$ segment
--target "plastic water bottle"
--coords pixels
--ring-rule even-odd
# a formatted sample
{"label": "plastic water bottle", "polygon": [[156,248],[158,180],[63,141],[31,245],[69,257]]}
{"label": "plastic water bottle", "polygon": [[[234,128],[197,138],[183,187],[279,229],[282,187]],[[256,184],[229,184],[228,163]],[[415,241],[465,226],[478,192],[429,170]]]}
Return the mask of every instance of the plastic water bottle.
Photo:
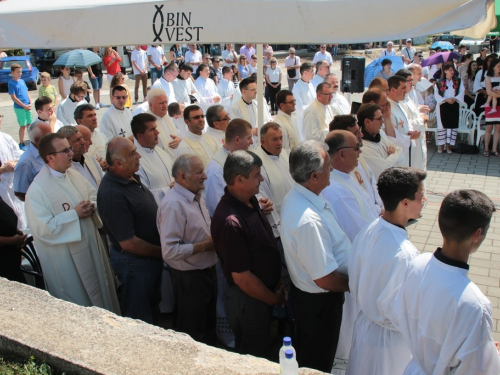
{"label": "plastic water bottle", "polygon": [[288,348],[285,352],[285,360],[282,366],[282,374],[285,375],[298,375],[298,373],[299,367],[294,355],[294,351]]}
{"label": "plastic water bottle", "polygon": [[284,337],[283,340],[283,345],[280,349],[279,355],[280,373],[284,373],[282,371],[282,366],[286,359],[285,351],[288,349],[292,350],[293,355],[295,358],[296,354],[295,349],[293,348],[290,337]]}

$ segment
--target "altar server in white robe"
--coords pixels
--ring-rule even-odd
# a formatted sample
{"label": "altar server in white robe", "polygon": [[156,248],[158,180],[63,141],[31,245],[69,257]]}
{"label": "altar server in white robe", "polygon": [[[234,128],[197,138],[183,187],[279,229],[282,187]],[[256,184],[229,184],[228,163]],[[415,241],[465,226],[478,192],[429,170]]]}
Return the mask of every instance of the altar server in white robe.
{"label": "altar server in white robe", "polygon": [[312,85],[315,90],[319,84],[324,82],[326,74],[328,74],[330,70],[330,64],[325,60],[321,60],[315,63],[316,70],[316,73],[312,79],[311,82]]}
{"label": "altar server in white robe", "polygon": [[200,64],[197,71],[198,73],[198,77],[195,81],[195,85],[200,95],[200,101],[199,105],[205,113],[210,106],[221,102],[221,97],[218,93],[217,88],[214,81],[209,77],[210,73],[210,69],[208,65],[204,64]]}
{"label": "altar server in white robe", "polygon": [[229,112],[231,107],[235,90],[234,85],[232,78],[233,74],[230,66],[226,66],[222,68],[222,77],[219,81],[217,86],[217,90],[222,100],[220,104],[224,106],[225,110]]}
{"label": "altar server in white robe", "polygon": [[75,120],[78,125],[82,125],[89,129],[91,133],[91,139],[92,141],[89,147],[87,152],[99,161],[105,161],[106,147],[108,140],[106,136],[99,131],[98,124],[97,115],[94,106],[90,104],[83,104],[75,109]]}
{"label": "altar server in white robe", "polygon": [[159,88],[164,90],[167,96],[168,100],[168,105],[177,101],[172,82],[176,79],[179,72],[179,68],[175,62],[171,62],[169,65],[164,68],[163,75],[157,80],[152,84],[151,89]]}
{"label": "altar server in white robe", "polygon": [[110,267],[108,257],[98,232],[102,224],[95,209],[96,191],[80,174],[71,169],[73,154],[66,138],[62,134],[47,134],[38,145],[40,155],[46,164],[35,178],[26,195],[26,215],[43,271],[47,290],[52,296],[87,307],[98,306],[120,315],[120,310],[114,284],[114,277]]}
{"label": "altar server in white robe", "polygon": [[311,81],[314,75],[313,64],[306,62],[301,65],[300,69],[300,73],[301,77],[295,84],[292,90],[292,92],[296,101],[296,106],[297,122],[299,133],[302,137],[302,119],[305,111],[310,104],[314,101],[316,97],[316,93],[312,84]]}
{"label": "altar server in white robe", "polygon": [[177,78],[172,81],[171,84],[173,88],[176,100],[180,103],[182,103],[187,106],[192,104],[190,96],[193,96],[199,103],[201,99],[199,93],[195,86],[192,78],[193,68],[190,63],[184,63],[181,67],[178,74]]}
{"label": "altar server in white robe", "polygon": [[127,100],[127,91],[125,87],[119,85],[112,88],[111,105],[102,117],[100,125],[100,130],[110,141],[110,139],[118,136],[127,138],[132,136],[130,125],[132,118],[132,111],[124,106]]}
{"label": "altar server in white robe", "polygon": [[215,104],[209,107],[206,113],[206,121],[208,125],[205,134],[210,136],[214,138],[218,143],[221,147],[224,143],[225,131],[230,120],[228,113],[222,105]]}
{"label": "altar server in white robe", "polygon": [[[52,99],[46,96],[42,96],[38,98],[34,102],[36,112],[38,116],[38,120],[42,121],[48,124],[51,128],[52,132],[57,132],[64,124],[56,117]],[[74,111],[83,104],[80,103]]]}
{"label": "altar server in white robe", "polygon": [[160,204],[162,199],[169,190],[173,182],[171,173],[173,161],[169,154],[157,146],[159,142],[159,132],[156,117],[147,113],[134,116],[131,125],[134,138],[134,143],[137,148],[137,152],[141,155],[141,162],[138,173],[142,181],[149,189],[155,198],[156,202]]}
{"label": "altar server in white robe", "polygon": [[276,97],[276,104],[279,109],[278,114],[274,117],[274,122],[278,123],[281,127],[283,132],[283,149],[289,153],[294,147],[300,143],[300,137],[297,124],[297,120],[295,111],[296,103],[292,92],[288,90],[281,90]]}
{"label": "altar server in white robe", "polygon": [[345,115],[350,114],[351,110],[351,106],[349,102],[342,94],[339,90],[340,85],[338,77],[333,73],[329,73],[325,75],[324,82],[330,84],[333,90],[333,96],[330,105],[333,111],[334,116],[341,115]]}
{"label": "altar server in white robe", "polygon": [[[368,201],[370,205],[373,205],[377,213],[377,216],[381,214],[383,209],[383,203],[378,193],[377,182],[371,169],[366,162],[362,150],[358,158],[358,165],[349,173],[351,179],[362,188],[370,196]],[[329,131],[338,130],[346,130],[353,134],[357,139],[358,144],[362,147],[363,145],[363,133],[356,119],[353,115],[337,115],[330,124]]]}
{"label": "altar server in white robe", "polygon": [[420,254],[409,240],[405,227],[408,221],[419,217],[425,201],[423,181],[426,175],[424,171],[412,168],[391,168],[381,174],[378,181],[378,187],[385,209],[384,215],[362,229],[356,237],[350,252],[349,263],[349,287],[353,298],[361,310],[355,321],[350,354],[346,375],[363,374],[402,374],[412,355],[402,336],[391,320],[396,295],[403,282],[409,263]]}
{"label": "altar server in white robe", "polygon": [[384,121],[380,107],[375,104],[363,104],[358,111],[357,116],[359,126],[361,126],[363,134],[363,142],[362,151],[366,162],[372,171],[377,180],[380,175],[385,169],[397,166],[406,166],[406,160],[401,148],[390,142],[384,134],[379,131]]}
{"label": "altar server in white robe", "polygon": [[206,169],[209,162],[217,151],[222,145],[220,144],[212,137],[202,132],[205,126],[205,116],[202,109],[196,105],[192,105],[185,108],[183,115],[188,128],[188,131],[180,145],[176,151],[176,157],[183,154],[193,154],[198,156],[202,161]]}
{"label": "altar server in white robe", "polygon": [[307,108],[304,112],[302,124],[303,140],[316,140],[323,143],[326,135],[329,131],[329,125],[334,116],[333,111],[330,105],[333,92],[332,86],[326,83],[320,83],[316,89],[316,99]]}
{"label": "altar server in white robe", "polygon": [[[14,169],[23,152],[18,146],[14,139],[9,135],[3,132],[0,132],[0,196],[14,211],[18,219],[18,223],[17,227],[22,229],[26,227],[26,221],[24,215],[24,203],[15,196],[13,185],[14,175]],[[0,114],[0,129],[2,122],[2,118]]]}
{"label": "altar server in white robe", "polygon": [[172,119],[168,114],[168,97],[162,89],[153,89],[148,92],[147,97],[149,108],[147,112],[144,112],[154,115],[157,119],[157,127],[159,140],[158,147],[162,149],[169,154],[173,161],[175,158],[175,153],[182,141],[182,139],[179,135],[179,131],[174,124]]}
{"label": "altar server in white robe", "polygon": [[[82,82],[76,82],[71,85],[70,89],[70,93],[67,98],[62,101],[58,106],[56,113],[57,119],[64,125],[68,125],[75,124],[74,113],[77,106],[84,104],[86,104],[85,97],[87,94],[87,90],[86,85]],[[54,129],[55,132],[59,129]]]}
{"label": "altar server in white robe", "polygon": [[457,190],[447,195],[441,205],[438,221],[444,244],[433,253],[426,253],[419,256],[410,263],[403,283],[396,298],[394,310],[394,322],[408,344],[413,357],[404,371],[404,375],[445,374],[463,375],[474,374],[500,374],[500,357],[492,336],[494,324],[491,302],[467,276],[469,267],[467,263],[469,256],[476,252],[486,236],[495,206],[487,196],[477,190]]}
{"label": "altar server in white robe", "polygon": [[[345,130],[334,130],[327,135],[325,142],[329,147],[328,151],[333,169],[330,175],[330,185],[323,190],[322,195],[331,205],[338,224],[352,243],[356,236],[362,228],[377,218],[379,213],[378,208],[370,199],[366,191],[355,181],[351,178],[351,174],[358,164],[358,158],[361,152],[356,136]],[[359,308],[354,301],[350,293],[346,291],[343,309],[341,328],[335,359],[342,361],[348,360],[351,346],[354,322],[359,312]]]}

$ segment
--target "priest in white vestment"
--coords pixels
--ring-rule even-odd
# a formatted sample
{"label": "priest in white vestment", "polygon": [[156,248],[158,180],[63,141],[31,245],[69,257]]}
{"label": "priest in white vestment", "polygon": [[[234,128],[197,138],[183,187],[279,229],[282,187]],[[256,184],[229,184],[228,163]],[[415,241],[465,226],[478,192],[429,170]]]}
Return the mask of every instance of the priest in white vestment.
{"label": "priest in white vestment", "polygon": [[169,65],[164,68],[163,74],[156,82],[152,83],[151,89],[159,88],[164,90],[167,96],[168,100],[168,105],[177,101],[172,83],[176,78],[179,72],[178,66],[175,62],[171,62]]}
{"label": "priest in white vestment", "polygon": [[463,375],[474,374],[500,374],[500,359],[498,349],[493,337],[494,324],[492,304],[482,292],[468,277],[469,266],[467,263],[470,256],[477,251],[486,236],[493,212],[496,211],[494,203],[483,193],[473,190],[456,190],[443,199],[439,214],[439,224],[443,238],[443,246],[434,252],[420,255],[411,262],[394,304],[393,320],[409,347],[413,357],[404,371],[404,375],[445,374]]}
{"label": "priest in white vestment", "polygon": [[96,111],[93,105],[89,104],[85,104],[78,107],[75,111],[75,119],[78,125],[86,126],[91,133],[91,143],[88,147],[88,151],[87,152],[97,160],[105,160],[106,148],[108,138],[102,133],[98,127],[98,123]]}
{"label": "priest in white vestment", "polygon": [[348,100],[343,96],[339,90],[340,85],[338,77],[333,73],[328,73],[325,77],[324,82],[330,84],[333,90],[333,96],[330,105],[333,110],[334,116],[341,115],[346,115],[351,113],[351,106]]}
{"label": "priest in white vestment", "polygon": [[149,104],[149,108],[147,112],[144,112],[154,115],[157,119],[157,127],[159,140],[158,147],[160,148],[169,154],[173,161],[175,158],[175,152],[182,140],[182,139],[179,135],[179,131],[168,114],[168,97],[162,89],[153,89],[148,92],[147,99]]}
{"label": "priest in white vestment", "polygon": [[180,69],[177,78],[172,81],[171,84],[173,88],[176,100],[180,103],[184,103],[185,107],[192,104],[191,97],[192,95],[199,103],[201,99],[199,93],[195,86],[192,78],[193,68],[189,63],[184,63]]}
{"label": "priest in white vestment", "polygon": [[47,290],[52,296],[87,307],[98,306],[120,315],[120,310],[114,284],[114,277],[109,263],[108,256],[98,232],[102,224],[95,209],[96,191],[80,174],[71,169],[72,161],[72,152],[66,138],[60,134],[49,134],[39,144],[40,155],[46,164],[35,178],[26,195],[26,215],[43,271]]}
{"label": "priest in white vestment", "polygon": [[132,135],[130,124],[132,117],[132,113],[130,109],[125,107],[125,104],[127,100],[127,90],[122,86],[115,86],[112,90],[111,105],[102,117],[100,125],[100,131],[109,139],[116,137],[131,137]]}
{"label": "priest in white vestment", "polygon": [[200,101],[199,105],[205,113],[210,106],[221,102],[221,97],[218,93],[217,88],[214,81],[209,77],[210,73],[210,69],[208,65],[204,64],[200,64],[198,68],[198,72],[199,76],[195,81],[195,86],[198,91],[200,95]]}
{"label": "priest in white vestment", "polygon": [[219,81],[217,87],[217,91],[221,98],[221,105],[223,105],[225,109],[229,112],[231,107],[235,90],[234,85],[232,78],[233,74],[230,66],[222,67],[222,71],[223,77]]}
{"label": "priest in white vestment", "polygon": [[330,65],[327,61],[323,60],[319,60],[315,65],[316,69],[316,73],[313,78],[312,77],[311,83],[313,86],[314,90],[316,90],[317,86],[321,83],[325,82],[325,77],[330,71]]}
{"label": "priest in white vestment", "polygon": [[193,105],[185,108],[184,113],[184,118],[188,128],[188,131],[180,145],[176,150],[176,157],[183,154],[193,154],[198,156],[202,161],[206,169],[209,162],[217,151],[222,146],[212,137],[202,132],[205,126],[205,116],[203,111],[198,105]]}
{"label": "priest in white vestment", "polygon": [[403,337],[391,321],[395,298],[404,280],[408,264],[420,253],[409,240],[405,227],[408,221],[419,217],[425,201],[423,181],[426,175],[423,171],[411,168],[393,168],[383,172],[378,181],[379,192],[384,204],[385,210],[384,214],[359,232],[352,246],[349,259],[349,286],[351,294],[360,309],[354,324],[351,348],[346,373],[348,375],[402,374],[412,356]]}
{"label": "priest in white vestment", "polygon": [[224,144],[225,132],[230,120],[228,113],[222,105],[215,104],[209,107],[206,113],[206,121],[208,125],[205,134],[210,136],[214,138],[219,144],[221,146]]}
{"label": "priest in white vestment", "polygon": [[302,63],[300,70],[301,77],[295,84],[292,90],[292,92],[296,101],[296,107],[297,123],[300,135],[302,135],[302,120],[304,112],[309,105],[315,100],[316,96],[316,92],[311,82],[310,81],[312,80],[314,73],[313,67],[311,63]]}
{"label": "priest in white vestment", "polygon": [[372,171],[376,180],[385,169],[397,166],[406,166],[406,161],[401,148],[391,143],[384,134],[381,133],[380,129],[384,121],[380,107],[375,104],[363,104],[360,108],[357,114],[358,122],[362,129],[363,135],[363,143],[362,150],[366,163]]}
{"label": "priest in white vestment", "polygon": [[301,141],[298,129],[296,115],[295,111],[296,103],[292,92],[288,90],[281,90],[276,97],[276,104],[279,108],[278,112],[273,121],[281,126],[283,134],[283,149],[288,153]]}
{"label": "priest in white vestment", "polygon": [[[83,104],[87,104],[85,97],[87,95],[86,86],[84,86],[83,82],[76,82],[70,86],[70,93],[66,99],[65,99],[58,105],[56,114],[58,119],[63,125],[67,125],[76,124],[74,114],[76,107]],[[55,132],[59,129],[54,129]]]}
{"label": "priest in white vestment", "polygon": [[311,103],[305,111],[303,116],[302,127],[303,136],[304,140],[316,140],[320,142],[324,142],[324,140],[329,131],[329,125],[334,116],[332,109],[330,106],[331,99],[333,95],[333,90],[330,84],[322,83],[316,88],[316,100]]}

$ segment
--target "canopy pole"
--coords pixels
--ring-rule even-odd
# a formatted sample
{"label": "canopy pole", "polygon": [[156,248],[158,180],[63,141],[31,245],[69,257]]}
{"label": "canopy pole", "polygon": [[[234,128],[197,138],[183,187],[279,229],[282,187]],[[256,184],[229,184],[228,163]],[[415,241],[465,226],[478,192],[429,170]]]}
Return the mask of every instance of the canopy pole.
{"label": "canopy pole", "polygon": [[264,100],[264,88],[263,83],[264,79],[263,70],[263,61],[264,57],[263,50],[263,44],[256,44],[257,49],[256,52],[258,58],[257,71],[257,94],[258,114],[257,118],[258,136],[258,143],[260,146],[260,129],[263,125],[264,119],[264,110],[263,106]]}

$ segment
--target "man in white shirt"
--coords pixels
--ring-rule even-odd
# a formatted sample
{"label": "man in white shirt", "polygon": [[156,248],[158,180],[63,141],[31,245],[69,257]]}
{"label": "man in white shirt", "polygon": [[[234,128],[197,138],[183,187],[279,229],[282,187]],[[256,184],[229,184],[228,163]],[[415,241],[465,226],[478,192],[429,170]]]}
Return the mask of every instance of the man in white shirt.
{"label": "man in white shirt", "polygon": [[320,51],[316,52],[316,53],[313,59],[312,64],[316,64],[318,61],[325,60],[329,65],[330,67],[333,63],[333,60],[331,55],[326,49],[326,44],[322,44],[320,47]]}
{"label": "man in white shirt", "polygon": [[175,160],[175,152],[182,140],[182,138],[178,135],[179,132],[172,120],[168,115],[168,99],[164,91],[160,89],[152,89],[148,94],[149,109],[146,113],[152,114],[156,117],[157,125],[157,130],[159,133],[158,138],[159,140],[158,147],[170,155],[171,160]]}
{"label": "man in white shirt", "polygon": [[134,96],[136,104],[139,99],[139,85],[142,81],[143,91],[143,96],[145,101],[147,93],[147,82],[148,78],[147,71],[147,62],[148,60],[146,51],[142,50],[141,45],[136,45],[134,50],[131,55],[131,59],[135,81]]}
{"label": "man in white shirt", "polygon": [[412,168],[392,168],[383,172],[378,179],[379,192],[384,204],[385,210],[384,214],[359,232],[353,244],[349,258],[349,287],[352,296],[361,310],[355,321],[349,360],[346,371],[346,375],[365,374],[369,375],[382,374],[402,374],[412,356],[403,337],[394,325],[392,319],[395,297],[404,280],[409,263],[420,254],[409,240],[405,227],[408,221],[419,217],[425,201],[423,180],[427,177],[425,172]]}
{"label": "man in white shirt", "polygon": [[313,86],[315,90],[319,84],[324,82],[326,74],[328,74],[330,70],[330,66],[326,60],[319,60],[316,64],[316,73],[312,80],[310,81]]}
{"label": "man in white shirt", "polygon": [[301,65],[300,70],[300,78],[294,86],[292,92],[296,101],[296,105],[297,123],[300,135],[302,132],[302,120],[304,112],[309,105],[314,101],[316,97],[316,93],[312,84],[310,81],[312,80],[314,73],[313,64],[306,62]]}
{"label": "man in white shirt", "polygon": [[97,117],[95,109],[91,104],[85,104],[78,107],[75,111],[75,120],[78,125],[82,125],[89,129],[91,133],[91,143],[87,152],[97,160],[100,164],[105,163],[106,147],[108,139],[104,134],[99,131]]}
{"label": "man in white shirt", "polygon": [[327,83],[320,83],[316,89],[316,100],[305,110],[303,118],[303,138],[306,140],[314,139],[320,142],[324,142],[325,137],[329,130],[329,125],[334,116],[333,111],[330,105],[333,94],[333,89],[331,85]]}
{"label": "man in white shirt", "polygon": [[410,38],[406,39],[406,46],[402,48],[401,52],[401,56],[402,56],[405,63],[406,64],[410,64],[412,61],[416,52],[416,50],[412,45],[412,40],[413,39]]}
{"label": "man in white shirt", "polygon": [[54,113],[55,111],[51,97],[43,96],[36,99],[34,105],[38,116],[38,120],[42,121],[48,124],[51,128],[54,133],[63,126],[64,126],[62,122],[55,117]]}
{"label": "man in white shirt", "polygon": [[387,48],[382,51],[380,55],[380,58],[387,56],[396,56],[396,52],[393,48],[393,42],[391,41],[390,40],[387,44]]}
{"label": "man in white shirt", "polygon": [[203,133],[205,125],[205,116],[202,109],[198,106],[192,105],[185,108],[183,114],[185,122],[188,128],[188,130],[182,142],[176,151],[176,158],[183,154],[193,154],[198,156],[202,161],[206,169],[206,167],[213,156],[222,145],[220,144],[212,137]]}
{"label": "man in white shirt", "polygon": [[300,65],[301,67],[300,57],[296,55],[295,48],[291,47],[289,50],[289,56],[286,57],[285,61],[285,65],[287,72],[288,90],[293,91],[294,84],[300,79]]}
{"label": "man in white shirt", "polygon": [[111,106],[104,114],[101,120],[100,131],[109,139],[120,136],[121,137],[131,137],[132,135],[130,124],[132,117],[132,111],[124,106],[128,97],[126,88],[119,85],[112,88]]}
{"label": "man in white shirt", "polygon": [[202,56],[201,52],[196,49],[196,44],[190,44],[188,45],[189,49],[190,50],[186,52],[185,57],[185,63],[188,63],[196,67],[202,63]]}
{"label": "man in white shirt", "polygon": [[161,77],[162,73],[162,68],[165,62],[167,61],[165,57],[163,48],[158,45],[150,45],[147,50],[148,61],[150,65],[151,83],[153,84],[157,79]]}
{"label": "man in white shirt", "polygon": [[276,97],[276,104],[279,109],[278,114],[274,117],[274,122],[278,123],[281,127],[283,132],[283,149],[289,153],[300,141],[300,137],[298,129],[295,111],[296,100],[295,100],[292,92],[288,90],[281,90]]}
{"label": "man in white shirt", "polygon": [[214,81],[209,77],[210,73],[210,69],[208,65],[201,63],[198,68],[198,77],[195,81],[195,86],[200,95],[200,102],[199,104],[205,113],[207,111],[208,107],[221,101],[221,97],[218,93],[216,85]]}
{"label": "man in white shirt", "polygon": [[225,108],[221,105],[214,105],[210,106],[206,112],[206,120],[208,124],[208,127],[205,133],[206,134],[214,138],[219,144],[221,146],[224,144],[225,132],[229,122],[231,120]]}
{"label": "man in white shirt", "polygon": [[59,105],[57,109],[57,119],[64,125],[70,125],[75,124],[74,116],[74,112],[77,106],[84,104],[86,104],[85,97],[87,93],[87,89],[85,83],[77,81],[71,85],[70,89],[70,93],[67,98],[62,101]]}
{"label": "man in white shirt", "polygon": [[477,190],[457,190],[447,195],[441,205],[438,222],[443,238],[443,245],[434,252],[420,255],[411,262],[394,304],[393,320],[396,327],[401,333],[410,349],[412,358],[405,370],[404,374],[500,374],[500,361],[496,344],[493,339],[492,334],[494,323],[491,303],[467,276],[469,268],[468,259],[479,248],[486,236],[495,206],[487,196]]}
{"label": "man in white shirt", "polygon": [[235,90],[233,81],[232,80],[233,73],[230,66],[224,66],[222,69],[222,77],[219,81],[217,88],[218,93],[221,98],[221,105],[223,105],[228,112],[231,108],[234,92]]}
{"label": "man in white shirt", "polygon": [[226,44],[226,49],[222,52],[223,66],[228,66],[230,67],[236,65],[238,60],[238,54],[234,51],[233,46],[233,44]]}
{"label": "man in white shirt", "polygon": [[178,76],[171,82],[175,95],[176,100],[181,103],[184,103],[185,106],[191,105],[191,95],[195,98],[197,102],[201,101],[200,95],[194,83],[192,78],[193,68],[190,64],[184,63],[181,67],[179,71]]}
{"label": "man in white shirt", "polygon": [[311,140],[300,143],[291,151],[289,161],[291,174],[296,183],[283,200],[281,214],[281,234],[287,267],[292,281],[291,294],[292,307],[297,327],[298,341],[296,348],[299,366],[311,368],[326,372],[331,372],[333,362],[339,336],[344,292],[348,291],[347,260],[351,243],[338,224],[331,206],[320,194],[328,185],[331,166],[326,144]]}
{"label": "man in white shirt", "polygon": [[401,148],[391,143],[385,135],[380,132],[381,127],[385,121],[379,106],[375,104],[363,104],[358,111],[357,116],[359,125],[361,126],[363,134],[363,144],[362,151],[366,162],[372,171],[377,180],[380,175],[385,169],[397,166],[406,166],[405,158]]}
{"label": "man in white shirt", "polygon": [[158,79],[152,85],[151,89],[159,88],[164,90],[169,100],[169,104],[173,103],[177,101],[173,87],[172,82],[176,79],[179,72],[179,68],[174,61],[164,68],[163,76]]}
{"label": "man in white shirt", "polygon": [[324,82],[330,84],[333,90],[333,96],[330,104],[334,113],[334,116],[339,115],[345,115],[350,114],[351,109],[351,105],[347,100],[339,91],[340,86],[338,77],[333,73],[327,73],[325,76]]}

